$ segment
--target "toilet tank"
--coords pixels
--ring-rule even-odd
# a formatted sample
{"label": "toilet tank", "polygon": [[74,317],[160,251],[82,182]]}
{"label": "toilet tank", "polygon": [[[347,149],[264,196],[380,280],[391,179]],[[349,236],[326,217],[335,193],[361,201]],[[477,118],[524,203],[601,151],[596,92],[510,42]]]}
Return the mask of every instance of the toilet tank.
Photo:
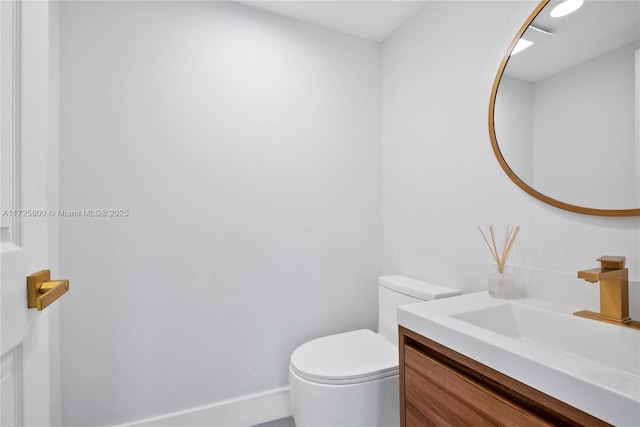
{"label": "toilet tank", "polygon": [[398,346],[398,330],[396,310],[398,306],[408,304],[443,298],[460,294],[459,290],[399,275],[390,275],[388,276],[380,276],[379,281],[379,314],[378,333],[393,344]]}

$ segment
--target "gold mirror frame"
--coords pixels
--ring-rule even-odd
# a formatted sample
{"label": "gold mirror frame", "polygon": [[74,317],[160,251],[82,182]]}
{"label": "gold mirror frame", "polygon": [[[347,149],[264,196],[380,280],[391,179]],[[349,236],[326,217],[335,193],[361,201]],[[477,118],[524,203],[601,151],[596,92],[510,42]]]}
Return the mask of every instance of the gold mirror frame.
{"label": "gold mirror frame", "polygon": [[510,45],[507,52],[500,65],[492,88],[489,106],[489,131],[492,147],[495,155],[502,168],[510,179],[519,187],[533,197],[543,202],[558,208],[569,211],[588,215],[618,217],[629,216],[640,216],[640,208],[626,209],[599,209],[591,208],[569,204],[549,197],[539,192],[528,185],[519,178],[508,165],[499,148],[496,137],[494,123],[494,111],[497,92],[500,81],[512,51],[519,39],[544,7],[548,4],[550,0],[542,0],[523,25]]}

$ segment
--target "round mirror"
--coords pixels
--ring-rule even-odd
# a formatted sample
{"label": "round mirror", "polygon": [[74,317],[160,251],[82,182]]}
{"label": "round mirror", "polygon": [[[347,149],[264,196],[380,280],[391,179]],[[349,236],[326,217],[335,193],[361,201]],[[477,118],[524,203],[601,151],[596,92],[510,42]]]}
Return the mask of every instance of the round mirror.
{"label": "round mirror", "polygon": [[[489,109],[490,136],[496,157],[507,174],[518,186],[536,198],[557,207],[579,213],[606,216],[640,216],[640,1],[616,0],[585,1],[579,0],[554,1],[544,0],[537,7],[516,36],[502,62],[493,86]],[[558,10],[573,6],[578,8],[564,16],[555,16]]]}

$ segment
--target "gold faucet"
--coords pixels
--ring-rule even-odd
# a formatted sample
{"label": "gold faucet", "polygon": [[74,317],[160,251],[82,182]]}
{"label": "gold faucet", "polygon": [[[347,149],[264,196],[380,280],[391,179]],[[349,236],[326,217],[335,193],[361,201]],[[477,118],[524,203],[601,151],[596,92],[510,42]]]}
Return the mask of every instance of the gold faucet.
{"label": "gold faucet", "polygon": [[640,330],[640,322],[632,320],[629,316],[628,270],[625,266],[626,258],[622,256],[602,256],[596,260],[601,262],[601,268],[578,271],[578,277],[592,283],[600,281],[600,313],[585,310],[574,313],[575,315],[635,328]]}

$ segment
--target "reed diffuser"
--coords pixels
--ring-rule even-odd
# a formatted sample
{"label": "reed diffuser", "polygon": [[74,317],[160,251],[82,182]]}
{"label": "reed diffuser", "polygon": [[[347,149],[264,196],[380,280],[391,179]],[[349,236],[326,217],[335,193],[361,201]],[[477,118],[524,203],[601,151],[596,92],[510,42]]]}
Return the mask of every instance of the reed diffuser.
{"label": "reed diffuser", "polygon": [[515,278],[510,274],[505,272],[505,268],[506,262],[511,251],[520,228],[518,225],[515,229],[511,229],[507,225],[503,249],[501,253],[496,243],[495,233],[492,224],[489,228],[490,231],[491,245],[480,227],[478,227],[496,263],[498,271],[489,276],[489,294],[496,297],[503,298],[511,298],[515,296]]}

